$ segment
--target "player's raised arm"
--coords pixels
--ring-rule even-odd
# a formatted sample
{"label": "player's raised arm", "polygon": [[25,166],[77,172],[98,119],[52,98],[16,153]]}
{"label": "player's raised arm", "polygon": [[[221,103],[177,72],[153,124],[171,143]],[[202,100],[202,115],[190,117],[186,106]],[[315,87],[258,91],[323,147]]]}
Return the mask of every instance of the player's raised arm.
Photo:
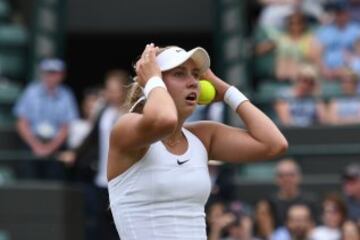
{"label": "player's raised arm", "polygon": [[146,45],[146,47],[141,57],[136,64],[137,82],[144,90],[146,101],[141,113],[129,113],[122,117],[118,123],[115,126],[112,132],[111,137],[112,144],[117,145],[120,149],[124,149],[127,151],[145,147],[157,141],[173,132],[177,124],[177,113],[175,105],[163,81],[161,72],[156,62],[156,56],[155,56],[157,49],[153,44]]}
{"label": "player's raised arm", "polygon": [[229,126],[223,124],[211,122],[201,122],[189,126],[204,139],[208,147],[210,159],[214,159],[229,162],[239,162],[253,160],[262,160],[272,158],[285,152],[288,145],[287,141],[283,135],[269,117],[268,117],[248,100],[239,90],[223,81],[210,71],[209,69],[203,77],[210,80],[217,90],[216,100],[224,100],[230,106],[232,110],[236,112],[245,124],[246,130]]}

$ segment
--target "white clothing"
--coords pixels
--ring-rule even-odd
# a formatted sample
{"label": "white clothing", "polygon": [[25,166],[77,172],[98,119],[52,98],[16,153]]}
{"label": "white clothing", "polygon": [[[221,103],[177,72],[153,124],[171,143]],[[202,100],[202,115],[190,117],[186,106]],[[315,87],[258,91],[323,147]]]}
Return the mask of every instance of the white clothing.
{"label": "white clothing", "polygon": [[264,7],[261,13],[259,20],[259,24],[264,27],[266,28],[270,28],[281,29],[283,28],[285,24],[285,20],[287,16],[294,12],[294,5],[291,3],[287,4],[271,4]]}
{"label": "white clothing", "polygon": [[177,240],[207,240],[206,231],[204,206],[210,193],[211,184],[208,169],[208,154],[203,144],[196,136],[186,129],[182,129],[188,143],[188,149],[183,155],[176,155],[169,152],[161,141],[152,144],[143,158],[132,166],[125,172],[111,180],[108,185],[109,193],[110,205],[116,227],[121,239],[124,240]]}
{"label": "white clothing", "polygon": [[68,138],[67,140],[67,144],[69,148],[74,149],[78,147],[83,142],[85,138],[89,133],[91,129],[91,124],[89,121],[82,119],[76,119],[70,123],[69,130]]}
{"label": "white clothing", "polygon": [[120,113],[118,109],[114,107],[108,106],[104,111],[101,117],[99,125],[99,156],[98,169],[97,173],[95,177],[95,183],[97,187],[107,188],[108,183],[107,178],[107,164],[109,147],[109,143],[111,131],[114,125],[118,119],[120,115]]}
{"label": "white clothing", "polygon": [[341,238],[341,232],[339,229],[335,229],[324,226],[318,226],[320,227],[316,227],[311,234],[311,235],[310,239],[313,240],[340,240]]}

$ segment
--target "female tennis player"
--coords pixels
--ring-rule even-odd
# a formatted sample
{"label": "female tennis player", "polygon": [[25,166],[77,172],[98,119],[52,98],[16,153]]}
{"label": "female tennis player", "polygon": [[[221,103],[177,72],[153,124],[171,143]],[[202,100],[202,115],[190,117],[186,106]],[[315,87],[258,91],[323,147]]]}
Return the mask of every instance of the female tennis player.
{"label": "female tennis player", "polygon": [[[251,103],[239,90],[218,78],[209,68],[210,60],[208,53],[200,47],[187,51],[178,47],[169,47],[161,49],[149,43],[136,64],[136,85],[143,87],[143,97],[136,91],[132,91],[131,101],[136,103],[130,113],[124,115],[112,129],[108,162],[108,170],[110,206],[119,235],[122,240],[168,240],[181,239],[206,240],[204,207],[210,192],[210,181],[207,164],[209,158],[231,163],[273,158],[287,150],[287,141],[271,120]],[[196,107],[199,93],[198,84],[199,77],[210,80],[216,89],[216,101],[224,100],[238,115],[246,126],[246,130],[208,121],[184,124]]]}

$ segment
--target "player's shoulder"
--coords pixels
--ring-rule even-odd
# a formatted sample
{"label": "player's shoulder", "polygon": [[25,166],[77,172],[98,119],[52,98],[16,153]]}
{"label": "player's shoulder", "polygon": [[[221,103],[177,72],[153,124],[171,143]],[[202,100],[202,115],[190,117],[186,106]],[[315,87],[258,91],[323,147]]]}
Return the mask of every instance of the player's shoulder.
{"label": "player's shoulder", "polygon": [[209,145],[210,147],[211,138],[213,134],[221,125],[220,123],[212,121],[194,121],[196,122],[186,123],[184,124],[184,128],[191,132],[193,134],[201,140],[208,150]]}
{"label": "player's shoulder", "polygon": [[197,132],[208,131],[212,129],[213,128],[217,128],[215,127],[219,126],[219,123],[212,121],[195,121],[193,122],[185,123],[184,126],[186,129],[192,132]]}
{"label": "player's shoulder", "polygon": [[135,121],[136,119],[141,117],[141,114],[130,112],[128,113],[124,113],[117,121],[114,125],[113,127],[113,131],[119,129],[124,128],[128,128],[131,124],[131,123]]}
{"label": "player's shoulder", "polygon": [[129,133],[129,129],[131,131],[132,125],[131,123],[135,121],[135,118],[139,117],[140,114],[134,113],[125,113],[119,118],[113,126],[111,130],[110,137],[110,142],[119,144],[123,139],[124,141],[124,136]]}

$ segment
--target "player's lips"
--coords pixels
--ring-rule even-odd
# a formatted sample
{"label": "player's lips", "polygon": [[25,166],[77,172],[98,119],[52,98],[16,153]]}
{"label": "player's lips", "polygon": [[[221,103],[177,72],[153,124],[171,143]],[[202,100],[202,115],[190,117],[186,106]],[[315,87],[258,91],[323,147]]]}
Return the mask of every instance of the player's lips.
{"label": "player's lips", "polygon": [[192,92],[188,94],[185,99],[187,103],[192,104],[196,104],[197,102],[197,100],[198,96],[196,92]]}

